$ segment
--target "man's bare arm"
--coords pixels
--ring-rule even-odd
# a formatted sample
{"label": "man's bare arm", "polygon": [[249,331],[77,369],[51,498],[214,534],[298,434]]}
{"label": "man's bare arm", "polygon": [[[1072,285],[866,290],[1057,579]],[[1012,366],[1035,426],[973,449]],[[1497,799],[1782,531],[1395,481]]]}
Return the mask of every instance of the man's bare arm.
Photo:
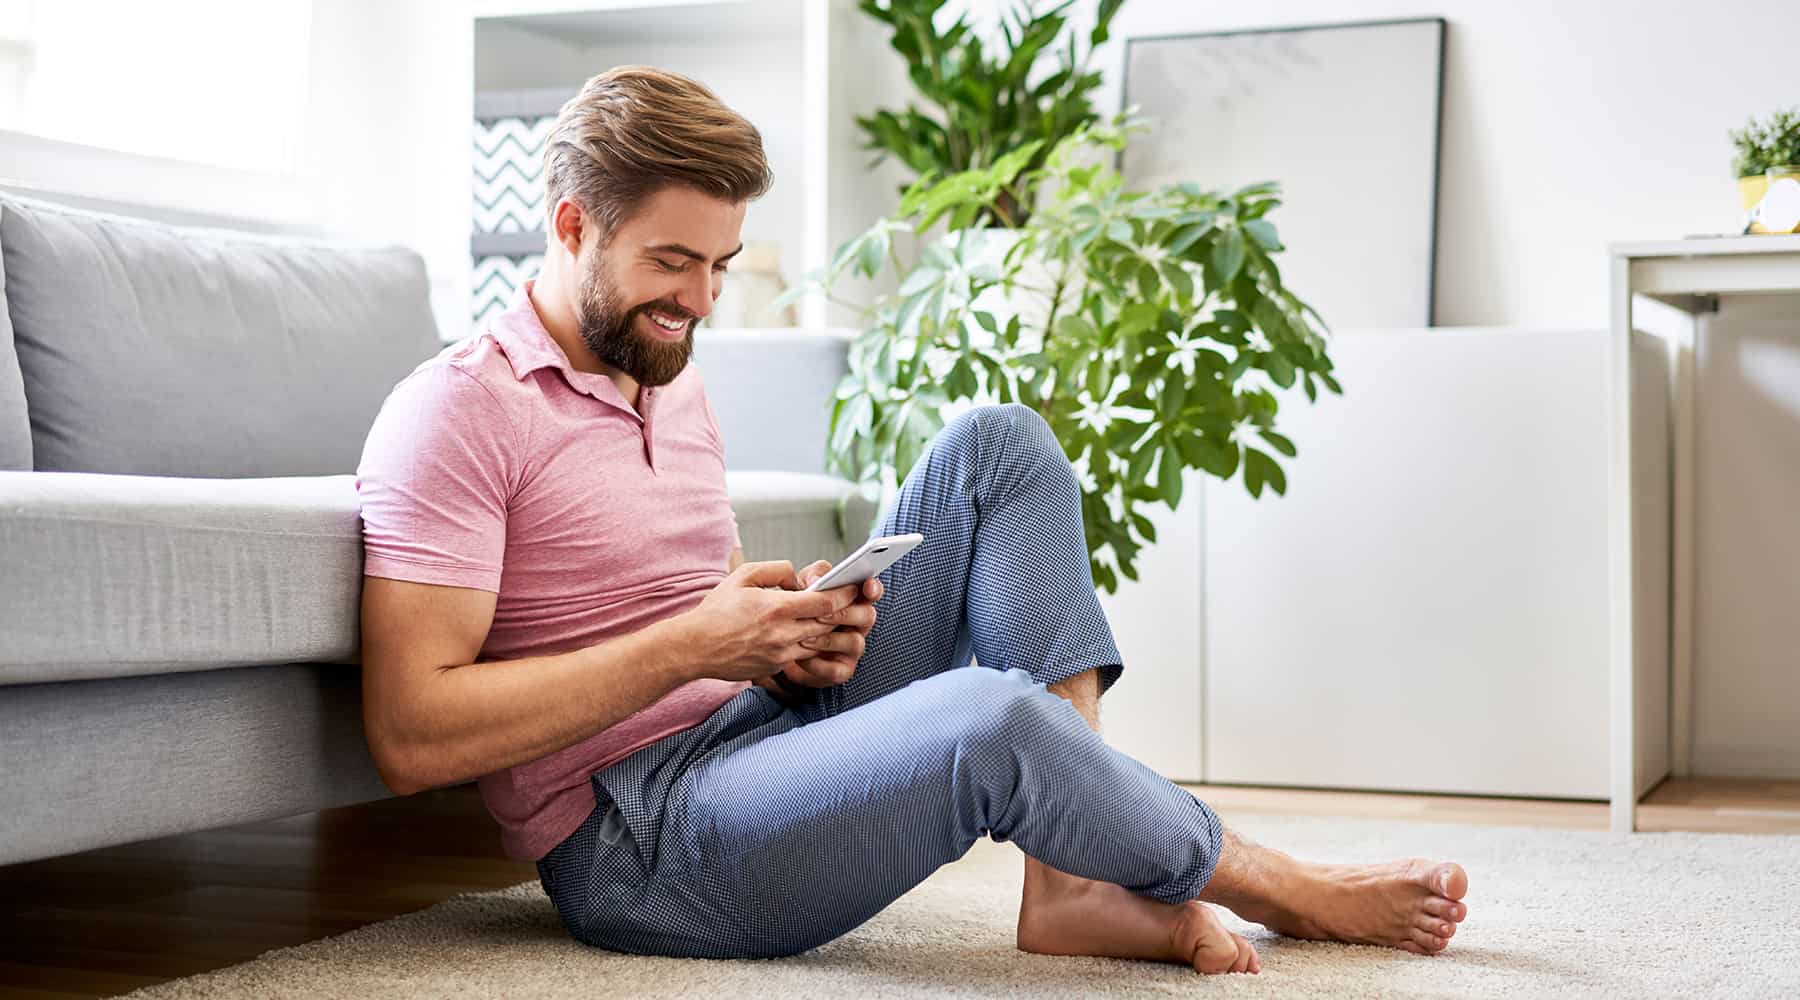
{"label": "man's bare arm", "polygon": [[688,644],[674,640],[672,620],[655,623],[637,632],[566,653],[509,661],[474,662],[491,626],[497,595],[487,591],[365,577],[362,601],[362,670],[365,731],[381,779],[394,793],[404,795],[462,781],[536,759],[579,742],[627,718],[703,672],[683,653]]}

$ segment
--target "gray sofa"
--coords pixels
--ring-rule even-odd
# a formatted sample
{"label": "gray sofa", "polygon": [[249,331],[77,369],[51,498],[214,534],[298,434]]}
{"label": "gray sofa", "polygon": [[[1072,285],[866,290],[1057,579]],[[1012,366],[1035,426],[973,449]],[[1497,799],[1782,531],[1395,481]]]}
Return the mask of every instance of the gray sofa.
{"label": "gray sofa", "polygon": [[[175,224],[189,219],[0,190],[0,864],[386,797],[361,730],[358,623],[363,551],[354,472],[368,426],[394,383],[443,347],[431,316],[423,261],[408,249],[345,244],[308,236]],[[725,434],[731,491],[748,558],[831,559],[867,535],[875,510],[842,480],[822,474],[826,402],[845,363],[847,336],[835,331],[701,331],[695,352]]]}

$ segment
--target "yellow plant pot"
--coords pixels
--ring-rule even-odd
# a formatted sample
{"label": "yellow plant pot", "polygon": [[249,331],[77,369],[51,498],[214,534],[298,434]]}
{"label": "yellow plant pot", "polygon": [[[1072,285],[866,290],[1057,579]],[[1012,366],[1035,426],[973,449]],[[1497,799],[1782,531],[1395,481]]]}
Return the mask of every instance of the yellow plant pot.
{"label": "yellow plant pot", "polygon": [[1738,181],[1743,210],[1747,212],[1754,208],[1761,200],[1768,190],[1769,178],[1763,174],[1739,177]]}
{"label": "yellow plant pot", "polygon": [[[1768,194],[1771,184],[1779,180],[1800,179],[1800,165],[1785,165],[1770,168],[1762,175],[1745,176],[1738,179],[1742,204],[1746,213],[1753,212]],[[1777,231],[1769,228],[1760,220],[1749,222],[1747,232],[1754,234],[1772,234]],[[1793,230],[1781,230],[1781,232],[1800,231],[1799,227]]]}

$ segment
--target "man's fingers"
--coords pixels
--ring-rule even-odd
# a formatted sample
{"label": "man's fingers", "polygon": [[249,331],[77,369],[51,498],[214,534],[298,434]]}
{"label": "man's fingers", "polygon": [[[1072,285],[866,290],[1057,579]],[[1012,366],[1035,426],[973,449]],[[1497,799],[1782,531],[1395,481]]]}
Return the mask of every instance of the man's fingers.
{"label": "man's fingers", "polygon": [[775,561],[747,562],[740,565],[734,573],[744,585],[759,587],[782,587],[788,589],[799,589],[791,562],[785,560]]}
{"label": "man's fingers", "polygon": [[857,602],[839,611],[821,618],[824,622],[848,627],[865,633],[871,629],[876,619],[876,610],[873,604]]}
{"label": "man's fingers", "polygon": [[795,619],[820,618],[833,614],[851,605],[856,599],[858,588],[846,586],[822,591],[803,591],[788,595],[781,595],[781,599],[785,602],[784,613]]}
{"label": "man's fingers", "polygon": [[860,632],[840,630],[801,640],[800,645],[818,654],[839,654],[851,660],[858,659],[864,650],[865,638]]}
{"label": "man's fingers", "polygon": [[854,659],[836,654],[826,654],[797,660],[781,672],[794,683],[809,687],[829,687],[846,682],[853,676],[856,664]]}
{"label": "man's fingers", "polygon": [[879,601],[883,594],[885,589],[878,577],[872,577],[863,583],[863,595],[871,602]]}

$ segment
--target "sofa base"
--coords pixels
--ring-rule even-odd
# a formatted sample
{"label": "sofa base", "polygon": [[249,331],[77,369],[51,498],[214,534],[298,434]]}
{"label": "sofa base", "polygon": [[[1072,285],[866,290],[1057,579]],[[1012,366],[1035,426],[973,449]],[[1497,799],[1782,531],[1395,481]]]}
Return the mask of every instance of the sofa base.
{"label": "sofa base", "polygon": [[389,797],[369,754],[362,725],[360,668],[351,664],[278,664],[160,675],[6,686],[0,689],[0,799],[3,804],[0,863],[13,863],[164,836],[291,815]]}

